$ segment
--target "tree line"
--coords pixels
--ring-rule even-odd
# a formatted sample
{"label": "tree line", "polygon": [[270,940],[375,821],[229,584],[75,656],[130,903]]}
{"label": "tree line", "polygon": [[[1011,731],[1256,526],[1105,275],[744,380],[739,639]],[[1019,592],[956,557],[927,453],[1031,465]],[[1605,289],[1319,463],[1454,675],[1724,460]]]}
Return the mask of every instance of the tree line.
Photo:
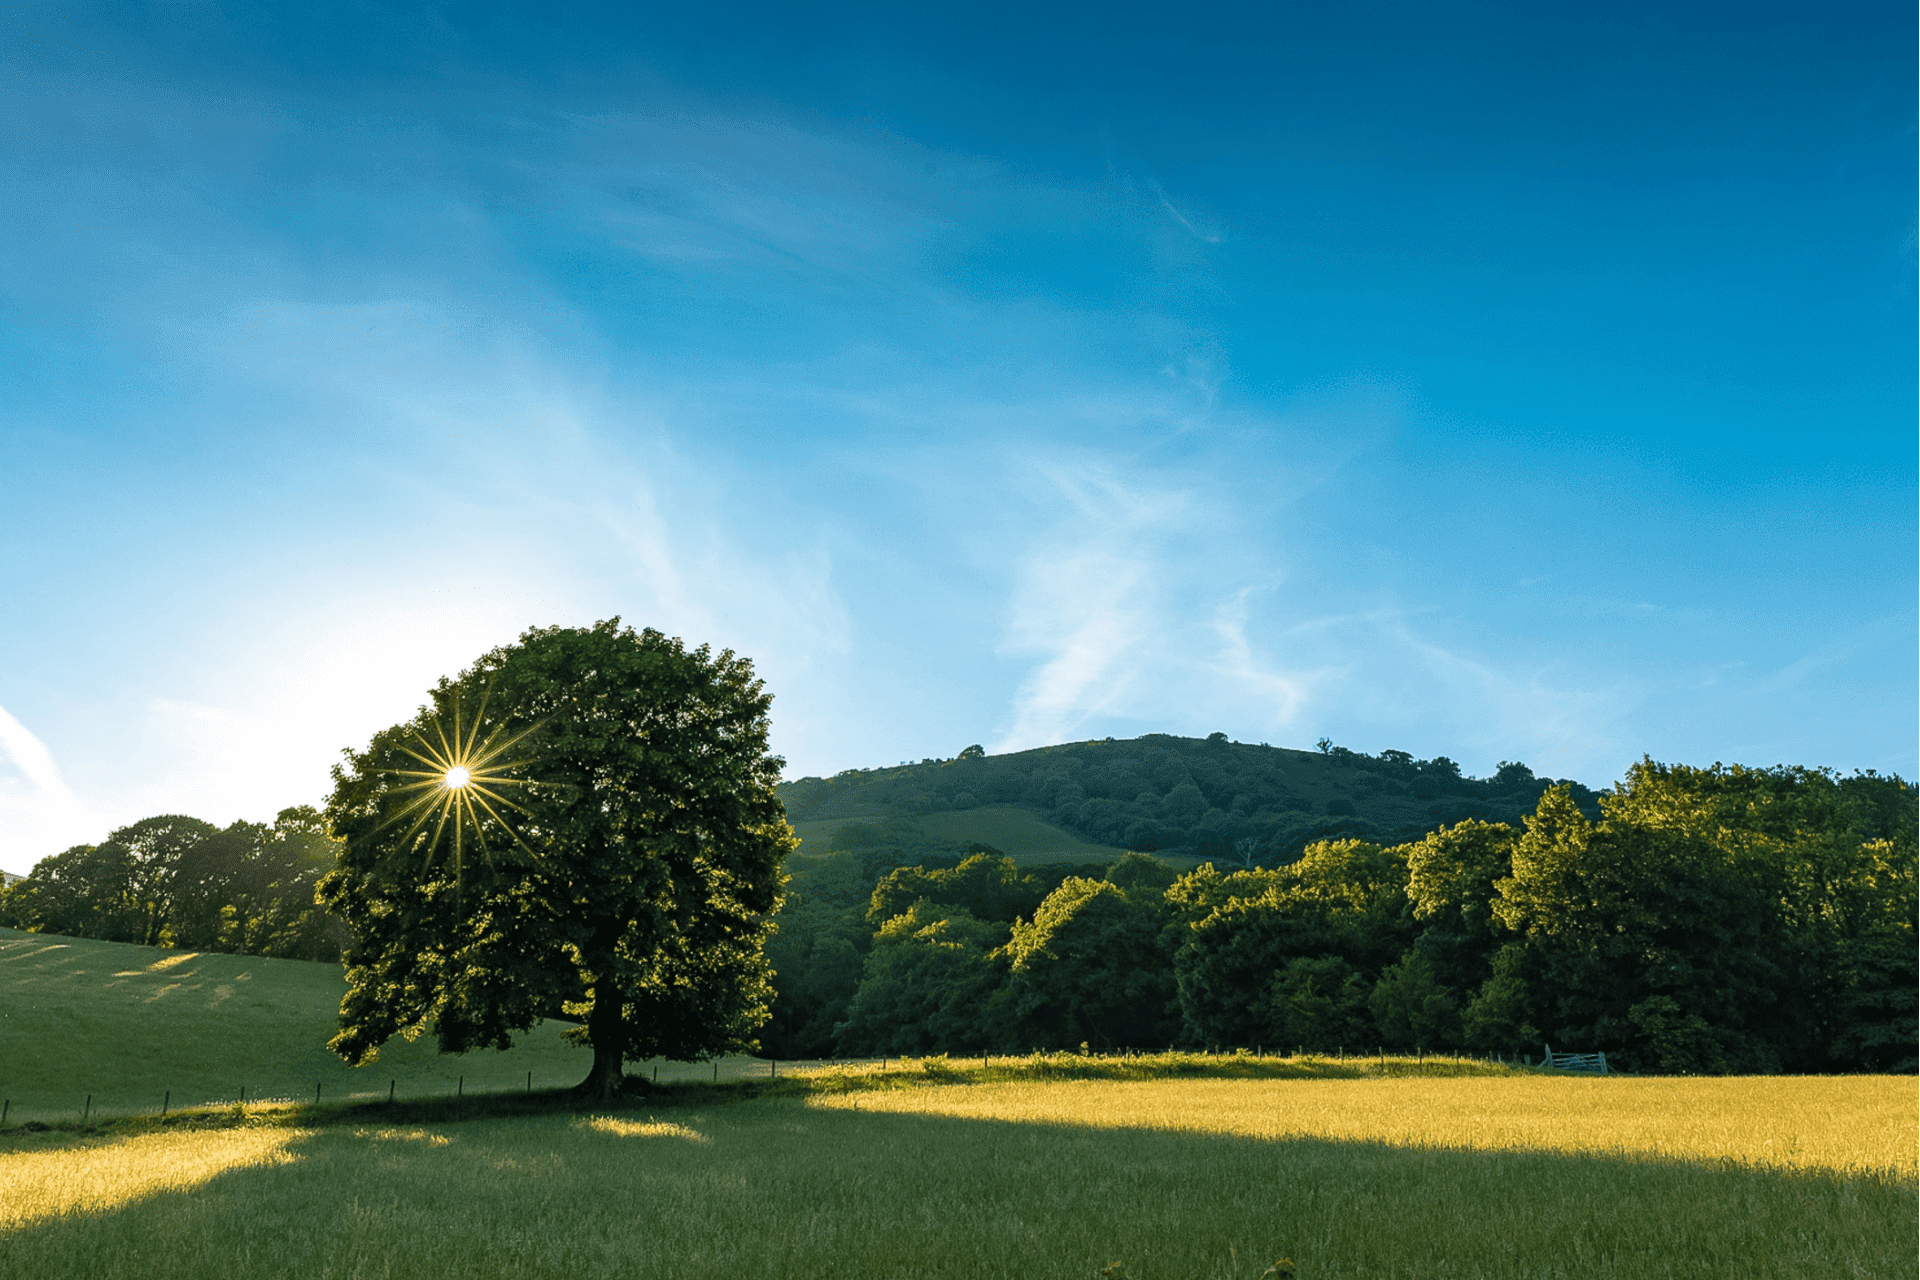
{"label": "tree line", "polygon": [[[1780,766],[1769,769],[1642,764],[1598,796],[1566,781],[1534,789],[1532,806],[1513,820],[1442,820],[1411,839],[1369,839],[1348,831],[1276,858],[1272,842],[1182,873],[1144,849],[1103,865],[1022,866],[982,845],[937,850],[897,803],[892,818],[842,824],[826,852],[787,854],[792,838],[775,802],[764,695],[743,662],[607,623],[588,632],[534,632],[434,691],[435,709],[393,729],[338,774],[328,813],[288,808],[272,823],[221,827],[173,814],[133,824],[48,859],[0,894],[0,924],[137,944],[336,961],[357,938],[348,974],[356,992],[410,991],[405,1010],[384,995],[342,1022],[363,1056],[396,1026],[432,1023],[444,1049],[500,1044],[544,1016],[590,1023],[598,1010],[621,1027],[581,1028],[597,1049],[594,1081],[612,1088],[623,1057],[668,1050],[698,1054],[758,1047],[779,1055],[1008,1051],[1088,1045],[1603,1051],[1627,1069],[1671,1072],[1915,1070],[1916,788],[1898,778]],[[1057,791],[1063,778],[1156,770],[1206,801],[1254,773],[1216,741],[1035,770]],[[452,805],[456,791],[491,777],[526,801],[486,810],[462,862],[409,791]],[[1327,745],[1291,786],[1372,787],[1396,768],[1453,777],[1432,762],[1363,757]],[[426,781],[399,785],[450,716],[455,743],[489,735]],[[523,762],[488,764],[487,743],[539,730],[543,744]],[[609,823],[608,761],[639,808],[624,828]],[[633,707],[613,715],[607,671],[628,663]],[[584,971],[568,930],[616,956]],[[1206,813],[1269,813],[1243,790]],[[716,851],[745,848],[739,872],[716,873]],[[838,794],[870,805],[868,776]],[[817,817],[836,799],[800,794]],[[459,732],[463,697],[481,718]],[[676,796],[670,809],[645,809],[646,797]],[[632,897],[614,916],[590,904]]]}
{"label": "tree line", "polygon": [[26,877],[0,891],[0,924],[31,931],[151,946],[337,962],[347,942],[346,928],[315,901],[316,884],[334,866],[338,845],[320,812],[302,805],[280,811],[272,824],[238,821],[224,828],[185,815],[159,815],[118,828],[99,844],[81,844],[40,861]]}
{"label": "tree line", "polygon": [[1315,841],[1285,865],[1224,870],[1211,863],[1183,875],[1151,853],[1131,852],[1092,877],[1067,866],[1027,869],[983,846],[872,876],[871,853],[856,846],[797,858],[780,932],[769,944],[778,995],[766,1042],[785,1055],[1014,1051],[1077,1045],[1437,1049],[1602,1051],[1625,1069],[1691,1073],[1915,1070],[1916,1040],[1916,789],[1898,778],[1801,768],[1685,767],[1642,762],[1589,813],[1568,784],[1551,785],[1516,824],[1466,818],[1394,845],[1352,837]]}
{"label": "tree line", "polygon": [[[1130,740],[1096,740],[988,757],[977,745],[950,759],[785,782],[779,792],[793,821],[882,813],[909,820],[925,813],[1017,804],[1094,843],[1173,857],[1198,857],[1245,867],[1288,862],[1314,841],[1347,838],[1393,843],[1416,837],[1436,826],[1472,818],[1516,823],[1555,782],[1516,762],[1503,762],[1488,779],[1470,778],[1450,758],[1417,759],[1408,751],[1357,752],[1323,740],[1317,753],[1230,741],[1223,732],[1202,740],[1154,733]],[[1596,794],[1574,780],[1560,780],[1584,812],[1596,814]]]}

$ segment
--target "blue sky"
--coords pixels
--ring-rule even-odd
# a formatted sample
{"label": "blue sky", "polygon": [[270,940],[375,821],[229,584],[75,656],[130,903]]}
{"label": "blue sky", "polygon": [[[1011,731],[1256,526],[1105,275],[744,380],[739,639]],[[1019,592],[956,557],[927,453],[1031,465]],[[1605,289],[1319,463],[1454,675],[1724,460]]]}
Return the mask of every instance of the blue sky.
{"label": "blue sky", "polygon": [[1638,757],[1916,771],[1914,20],[1910,6],[1527,5],[410,6],[52,5],[0,11],[0,866],[12,869],[156,811],[229,821],[323,798],[336,753],[410,713],[433,680],[532,626],[619,616],[748,654],[768,682],[790,775],[1148,731],[1450,755],[1478,775],[1507,759],[1602,786]]}

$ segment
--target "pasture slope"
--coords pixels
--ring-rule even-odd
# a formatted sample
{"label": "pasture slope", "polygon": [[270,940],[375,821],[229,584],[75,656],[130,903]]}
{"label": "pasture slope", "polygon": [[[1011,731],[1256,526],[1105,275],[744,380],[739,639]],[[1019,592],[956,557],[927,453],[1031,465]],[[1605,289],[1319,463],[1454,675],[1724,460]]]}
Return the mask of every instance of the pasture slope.
{"label": "pasture slope", "polygon": [[[443,1057],[429,1038],[391,1041],[374,1064],[351,1069],[326,1048],[346,986],[340,966],[313,962],[166,950],[0,929],[0,1093],[13,1123],[78,1119],[89,1103],[96,1114],[134,1114],[180,1106],[263,1098],[313,1099],[318,1084],[323,1099],[387,1096],[390,1086],[401,1099],[526,1089],[530,1072],[535,1090],[575,1085],[588,1073],[591,1053],[561,1040],[562,1024],[538,1024],[513,1049]],[[658,1064],[663,1078],[706,1078],[710,1068],[676,1064]],[[750,1073],[751,1059],[724,1062],[721,1077]]]}
{"label": "pasture slope", "polygon": [[[989,845],[1013,858],[1017,865],[1077,862],[1109,863],[1123,856],[1125,850],[1085,840],[1017,805],[998,805],[929,814],[916,818],[913,825],[920,835],[937,844],[958,848],[974,842]],[[810,855],[831,851],[834,833],[849,824],[871,822],[874,815],[793,822],[803,850]],[[1180,858],[1181,867],[1199,862],[1198,858]]]}

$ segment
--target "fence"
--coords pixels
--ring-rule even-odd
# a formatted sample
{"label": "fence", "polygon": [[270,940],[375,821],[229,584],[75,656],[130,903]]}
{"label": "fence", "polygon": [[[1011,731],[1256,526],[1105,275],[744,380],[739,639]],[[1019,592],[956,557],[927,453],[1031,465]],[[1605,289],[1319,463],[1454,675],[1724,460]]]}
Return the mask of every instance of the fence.
{"label": "fence", "polygon": [[[727,1058],[701,1063],[635,1063],[631,1074],[654,1083],[714,1083],[779,1078],[784,1074],[819,1070],[884,1071],[938,1062],[957,1070],[977,1063],[983,1070],[997,1061],[1008,1068],[1044,1060],[1116,1059],[1121,1061],[1161,1058],[1161,1051],[1126,1048],[1063,1050],[1011,1053],[796,1059]],[[384,1091],[351,1088],[344,1080],[333,1085],[315,1081],[311,1093],[287,1091],[283,1086],[270,1096],[242,1086],[236,1097],[208,1097],[175,1105],[169,1089],[154,1103],[142,1104],[121,1094],[98,1103],[92,1093],[63,1105],[45,1099],[0,1098],[0,1127],[32,1121],[89,1121],[94,1116],[166,1115],[173,1109],[379,1101]],[[1334,1050],[1221,1048],[1182,1050],[1169,1046],[1164,1056],[1180,1060],[1197,1059],[1196,1068],[1211,1060],[1308,1060],[1355,1065],[1376,1060],[1384,1067],[1389,1057],[1415,1064],[1498,1065],[1608,1074],[1605,1054],[1558,1054],[1547,1047],[1539,1063],[1520,1055],[1428,1051]],[[534,1093],[536,1086],[533,1071],[505,1086],[496,1078],[469,1091],[464,1074],[456,1076],[449,1089],[443,1076],[434,1081],[408,1080],[409,1090],[399,1090],[400,1078],[390,1079],[386,1102],[456,1101],[468,1098]],[[578,1075],[561,1081],[539,1080],[540,1091],[565,1090],[578,1083]]]}
{"label": "fence", "polygon": [[[81,1088],[68,1100],[36,1095],[23,1098],[0,1089],[0,1128],[23,1124],[83,1122],[141,1116],[165,1116],[175,1111],[340,1103],[457,1101],[568,1090],[580,1083],[580,1072],[556,1080],[530,1071],[505,1082],[495,1073],[469,1090],[466,1074],[456,1074],[453,1079],[392,1077],[386,1091],[366,1087],[378,1079],[317,1081],[306,1087],[290,1087],[284,1082],[266,1089],[241,1085],[236,1094],[203,1094],[163,1088],[158,1099],[143,1101],[134,1090],[87,1093]],[[772,1060],[740,1056],[697,1062],[648,1062],[628,1064],[629,1077],[665,1084],[714,1083],[776,1078],[793,1072],[827,1068],[884,1070],[902,1063],[900,1056],[847,1059]]]}

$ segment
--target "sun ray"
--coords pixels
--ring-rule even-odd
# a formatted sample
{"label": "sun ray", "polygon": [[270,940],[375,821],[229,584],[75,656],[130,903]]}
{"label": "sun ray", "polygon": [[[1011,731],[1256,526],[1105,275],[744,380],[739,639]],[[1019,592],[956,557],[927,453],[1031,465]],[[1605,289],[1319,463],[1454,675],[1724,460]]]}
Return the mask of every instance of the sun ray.
{"label": "sun ray", "polygon": [[539,722],[511,734],[505,722],[486,727],[486,713],[491,697],[490,684],[483,692],[478,712],[470,718],[464,714],[462,691],[454,689],[450,707],[413,732],[413,742],[396,744],[398,751],[423,768],[392,768],[390,775],[401,782],[392,789],[394,809],[385,826],[411,821],[399,843],[403,856],[420,858],[423,870],[432,866],[444,839],[451,835],[450,863],[456,882],[463,880],[468,843],[476,844],[479,855],[492,866],[495,850],[487,831],[489,820],[537,865],[544,860],[507,818],[510,813],[532,816],[532,811],[505,793],[507,787],[537,787],[538,782],[512,775],[532,761],[508,757],[514,748],[539,729]]}
{"label": "sun ray", "polygon": [[[481,705],[472,723],[467,740],[462,749],[462,755],[470,757],[474,756],[473,741],[478,736],[481,725],[484,721],[487,703],[490,699],[491,687],[490,682],[483,692]],[[496,726],[495,733],[503,726]]]}
{"label": "sun ray", "polygon": [[[513,837],[516,845],[527,852],[537,863],[542,861],[540,855],[516,832],[503,821],[488,802],[488,797],[483,794],[476,794],[471,799],[486,809],[496,822]],[[499,795],[492,795],[492,799],[521,812],[525,813],[529,811]]]}
{"label": "sun ray", "polygon": [[[444,728],[437,718],[433,725],[436,737],[439,739],[443,758],[451,758],[458,753],[448,744]],[[459,734],[458,724],[459,710],[459,702],[456,694],[455,709],[456,724],[455,729],[455,739],[457,742]]]}

